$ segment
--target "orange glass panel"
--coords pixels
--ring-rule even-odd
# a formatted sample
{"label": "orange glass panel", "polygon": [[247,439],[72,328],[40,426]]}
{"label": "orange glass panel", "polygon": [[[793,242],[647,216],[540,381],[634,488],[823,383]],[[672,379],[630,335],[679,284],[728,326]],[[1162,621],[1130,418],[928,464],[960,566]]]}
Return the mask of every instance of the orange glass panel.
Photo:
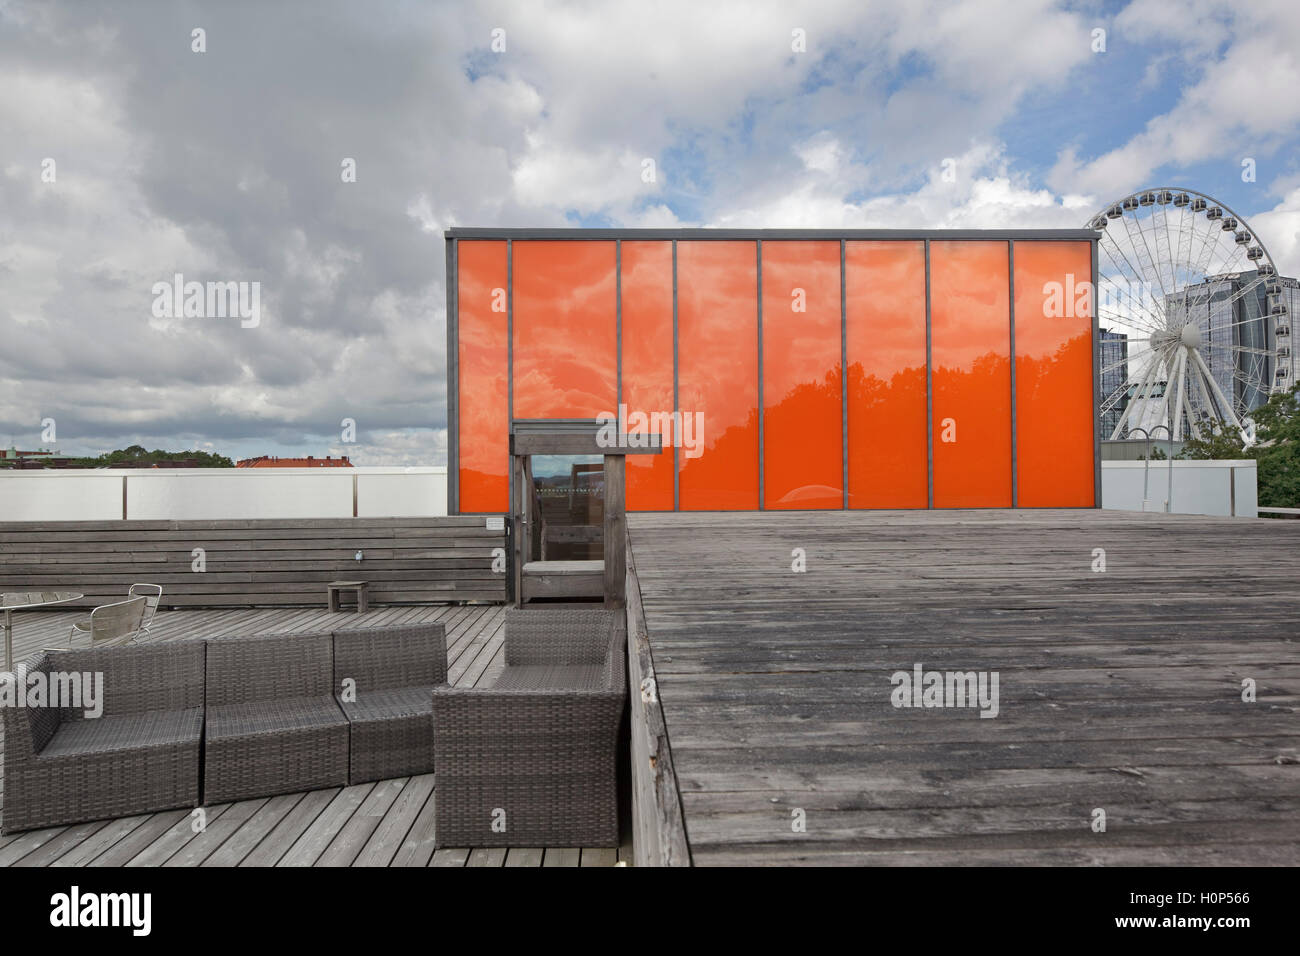
{"label": "orange glass panel", "polygon": [[925,256],[922,241],[847,241],[845,249],[846,340],[848,369],[849,497],[850,508],[924,508],[928,506],[928,465],[926,376]]}
{"label": "orange glass panel", "polygon": [[754,241],[678,241],[678,397],[686,428],[680,450],[679,502],[681,510],[756,510],[758,506],[758,466],[757,255]]}
{"label": "orange glass panel", "polygon": [[766,241],[762,247],[763,316],[763,402],[764,507],[771,509],[839,509],[843,507],[841,356],[840,243],[836,241]]}
{"label": "orange glass panel", "polygon": [[1017,505],[1027,507],[1093,507],[1095,503],[1091,250],[1089,242],[1021,241],[1014,246],[1015,309]]}
{"label": "orange glass panel", "polygon": [[621,250],[622,368],[622,401],[627,407],[628,433],[665,434],[664,450],[657,455],[633,454],[626,458],[626,484],[627,506],[630,510],[673,510],[673,462],[671,418],[663,417],[673,412],[673,337],[672,250],[670,241],[623,241]]}
{"label": "orange glass panel", "polygon": [[1010,507],[1012,502],[1010,371],[1009,250],[1006,241],[933,241],[930,246],[931,344],[933,402],[934,506],[955,508]]}
{"label": "orange glass panel", "polygon": [[507,258],[505,241],[459,241],[456,249],[457,269],[458,449],[459,509],[463,513],[508,511],[509,427],[508,404]]}
{"label": "orange glass panel", "polygon": [[603,412],[616,413],[617,344],[615,253],[614,241],[514,241],[513,246],[513,414],[515,418],[594,418]]}

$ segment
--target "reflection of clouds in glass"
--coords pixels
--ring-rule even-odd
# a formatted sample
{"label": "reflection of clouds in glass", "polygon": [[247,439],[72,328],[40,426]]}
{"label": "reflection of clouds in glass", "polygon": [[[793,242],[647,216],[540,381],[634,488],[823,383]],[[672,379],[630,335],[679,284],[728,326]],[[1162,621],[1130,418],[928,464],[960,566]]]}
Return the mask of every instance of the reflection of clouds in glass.
{"label": "reflection of clouds in glass", "polygon": [[[838,508],[843,506],[842,403],[839,368],[841,356],[840,247],[838,241],[768,241],[762,246],[763,296],[764,497],[767,508]],[[804,311],[794,312],[796,288]]]}
{"label": "reflection of clouds in glass", "polygon": [[615,242],[576,240],[518,242],[513,244],[514,415],[520,418],[590,418],[615,404],[617,373],[616,267]]}
{"label": "reflection of clouds in glass", "polygon": [[758,507],[758,473],[757,250],[754,241],[679,241],[678,246],[678,348],[679,407],[702,413],[708,426],[705,432],[706,454],[682,463],[679,482],[681,507],[685,510],[749,509]]}
{"label": "reflection of clouds in glass", "polygon": [[930,287],[933,418],[935,425],[951,417],[956,425],[956,442],[933,441],[935,507],[1009,507],[1012,501],[1009,251],[1006,241],[932,241],[931,246]]}
{"label": "reflection of clouds in glass", "polygon": [[1087,276],[1091,268],[1091,248],[1087,242],[1018,242],[1015,247],[1015,323],[1017,455],[1017,503],[1021,506],[1089,507],[1095,503],[1093,378],[1092,319],[1090,314],[1048,316],[1044,309],[1044,286],[1051,282],[1062,283],[1064,275]]}
{"label": "reflection of clouds in glass", "polygon": [[914,241],[857,241],[845,243],[846,340],[848,360],[849,507],[868,508],[926,507],[928,500],[926,389],[925,264],[924,243]]}
{"label": "reflection of clouds in glass", "polygon": [[[630,408],[651,409],[673,409],[673,297],[672,248],[670,242],[624,241],[621,250],[622,332],[623,366],[622,399]],[[671,450],[657,455],[630,455],[626,463],[627,501],[629,509],[671,509],[673,505],[673,454]]]}
{"label": "reflection of clouds in glass", "polygon": [[507,271],[505,242],[501,241],[463,241],[458,244],[458,282],[459,390],[458,411],[460,419],[459,466],[460,506],[463,511],[505,511],[508,506],[508,449],[507,314],[492,311],[494,289],[505,288]]}

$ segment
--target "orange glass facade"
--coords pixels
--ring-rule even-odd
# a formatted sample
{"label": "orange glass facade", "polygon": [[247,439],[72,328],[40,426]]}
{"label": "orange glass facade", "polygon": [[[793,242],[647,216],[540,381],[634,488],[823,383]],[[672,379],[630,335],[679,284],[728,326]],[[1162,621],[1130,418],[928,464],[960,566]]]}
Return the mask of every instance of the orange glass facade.
{"label": "orange glass facade", "polygon": [[1091,272],[1091,250],[1087,242],[1019,242],[1015,248],[1015,307],[1017,504],[1026,507],[1090,507],[1096,494],[1092,464],[1094,415],[1091,388],[1093,377],[1092,327],[1094,306],[1089,279]]}
{"label": "orange glass facade", "polygon": [[1011,382],[1009,284],[1009,244],[1005,242],[940,241],[931,243],[930,264],[933,502],[938,508],[999,508],[1012,506]]}
{"label": "orange glass facade", "polygon": [[622,401],[629,410],[640,411],[648,418],[644,424],[637,419],[628,424],[628,433],[656,433],[665,434],[665,451],[657,455],[631,455],[626,460],[627,507],[632,510],[672,510],[674,506],[674,459],[669,442],[673,430],[662,418],[652,419],[653,414],[674,411],[673,254],[670,242],[631,241],[621,244],[621,311]]}
{"label": "orange glass facade", "polygon": [[921,241],[846,242],[845,257],[847,366],[848,370],[848,433],[849,507],[854,508],[924,508],[928,505],[925,247]]}
{"label": "orange glass facade", "polygon": [[[758,311],[757,250],[756,242],[692,241],[677,244],[678,354],[678,407],[683,416],[683,442],[678,449],[679,501],[681,510],[757,510],[759,506],[758,349]],[[689,423],[694,431],[694,436],[684,434]]]}
{"label": "orange glass facade", "polygon": [[775,241],[762,244],[763,310],[763,496],[766,509],[826,509],[843,507],[843,440],[842,436],[840,243],[832,241]]}
{"label": "orange glass facade", "polygon": [[627,493],[629,510],[691,510],[1084,507],[1097,506],[1096,335],[1091,292],[1095,246],[1091,233],[731,233],[702,230],[452,230],[448,259],[456,271],[449,288],[450,513],[500,513],[508,510],[508,438],[511,419],[590,418],[623,408],[628,431],[659,431],[666,445],[662,454],[627,457]]}
{"label": "orange glass facade", "polygon": [[528,419],[563,418],[595,418],[603,412],[615,412],[617,395],[615,243],[594,241],[542,241],[513,243],[513,417]]}
{"label": "orange glass facade", "polygon": [[472,437],[459,445],[458,472],[459,509],[466,512],[496,512],[508,509],[509,461],[508,348],[507,245],[504,241],[463,241],[458,243],[456,284],[459,435]]}

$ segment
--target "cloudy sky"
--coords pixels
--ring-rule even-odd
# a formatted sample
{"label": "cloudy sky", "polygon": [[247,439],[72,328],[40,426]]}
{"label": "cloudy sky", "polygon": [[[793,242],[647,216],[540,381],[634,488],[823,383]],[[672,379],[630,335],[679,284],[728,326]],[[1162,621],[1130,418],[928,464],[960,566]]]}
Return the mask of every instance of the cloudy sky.
{"label": "cloudy sky", "polygon": [[[1300,274],[1300,12],[1294,0],[1139,0],[1117,3],[1020,0],[785,2],[592,2],[434,3],[210,2],[32,3],[0,0],[0,445],[41,446],[42,419],[54,419],[58,449],[82,455],[127,446],[199,448],[233,456],[349,453],[357,464],[445,464],[444,229],[459,226],[1080,227],[1107,201],[1148,185],[1185,185],[1217,197],[1248,218],[1286,274]],[[154,283],[186,280],[261,283],[261,320],[156,315]],[[357,443],[341,443],[342,419],[357,421]],[[1241,161],[1255,159],[1257,180],[1243,183]],[[642,181],[643,160],[655,160],[655,183]],[[343,181],[347,159],[355,161],[356,182]]]}

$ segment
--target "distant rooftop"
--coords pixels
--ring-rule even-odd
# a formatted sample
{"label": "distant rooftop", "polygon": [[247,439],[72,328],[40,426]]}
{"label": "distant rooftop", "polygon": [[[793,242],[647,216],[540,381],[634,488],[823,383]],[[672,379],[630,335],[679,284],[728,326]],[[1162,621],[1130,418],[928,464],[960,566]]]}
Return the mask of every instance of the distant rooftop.
{"label": "distant rooftop", "polygon": [[317,458],[309,455],[304,458],[283,458],[272,456],[260,456],[236,461],[236,468],[299,468],[354,467],[347,456]]}

